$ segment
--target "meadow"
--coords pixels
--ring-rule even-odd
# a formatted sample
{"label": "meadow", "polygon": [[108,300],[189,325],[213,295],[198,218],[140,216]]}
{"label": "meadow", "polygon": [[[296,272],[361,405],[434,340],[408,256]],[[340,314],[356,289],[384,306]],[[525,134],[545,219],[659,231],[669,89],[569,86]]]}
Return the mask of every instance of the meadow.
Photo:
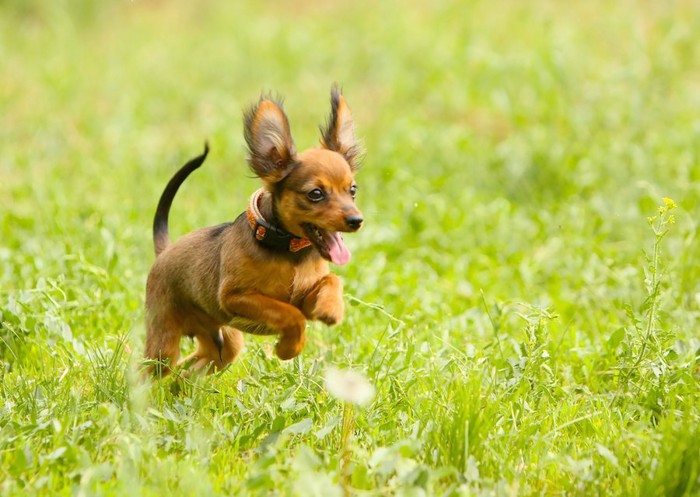
{"label": "meadow", "polygon": [[[693,1],[426,1],[285,2],[0,0],[0,492],[3,496],[240,495],[326,496],[347,495],[464,496],[519,495],[700,495],[700,259],[698,255],[700,178],[700,7]],[[246,350],[228,370],[196,381],[172,377],[150,385],[137,381],[144,337],[143,310],[145,278],[154,259],[150,228],[157,199],[171,174],[210,141],[210,157],[180,190],[171,213],[171,235],[235,219],[258,184],[246,166],[241,113],[265,91],[282,94],[298,149],[317,145],[333,81],[342,85],[367,153],[357,181],[366,228],[346,239],[354,255],[350,264],[334,269],[345,281],[346,318],[337,328],[312,323],[303,355],[285,363],[273,356],[274,337],[246,337]],[[359,372],[374,386],[375,396],[366,406],[346,406],[324,385],[329,368]]]}

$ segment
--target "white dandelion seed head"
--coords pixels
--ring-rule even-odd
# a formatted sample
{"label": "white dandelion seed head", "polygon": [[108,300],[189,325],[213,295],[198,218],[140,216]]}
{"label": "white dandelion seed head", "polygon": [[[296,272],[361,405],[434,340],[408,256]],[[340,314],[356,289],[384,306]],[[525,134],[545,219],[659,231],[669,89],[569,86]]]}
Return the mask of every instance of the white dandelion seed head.
{"label": "white dandelion seed head", "polygon": [[325,374],[325,387],[330,394],[339,399],[346,402],[358,405],[365,405],[373,400],[375,393],[375,388],[364,375],[354,371],[348,370],[339,370],[335,368],[329,368]]}

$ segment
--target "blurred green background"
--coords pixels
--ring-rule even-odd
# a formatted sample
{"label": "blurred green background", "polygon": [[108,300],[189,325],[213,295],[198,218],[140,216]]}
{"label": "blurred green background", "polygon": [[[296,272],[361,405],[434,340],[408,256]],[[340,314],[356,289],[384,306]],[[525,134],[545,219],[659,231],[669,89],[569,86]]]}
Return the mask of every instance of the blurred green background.
{"label": "blurred green background", "polygon": [[[369,463],[356,487],[390,493],[413,488],[428,492],[487,492],[519,487],[522,493],[637,493],[644,487],[661,496],[681,480],[697,491],[698,469],[682,442],[698,435],[697,359],[700,306],[697,209],[700,196],[700,8],[696,2],[608,1],[313,1],[285,2],[0,0],[0,344],[6,420],[0,420],[7,493],[47,488],[66,493],[81,471],[78,455],[61,470],[46,470],[63,439],[42,438],[40,416],[76,426],[83,412],[111,405],[147,420],[135,428],[111,411],[95,440],[116,426],[156,441],[135,464],[143,473],[150,457],[163,458],[163,475],[183,469],[166,457],[185,458],[189,450],[158,437],[183,439],[190,428],[206,434],[222,455],[251,450],[230,466],[203,466],[197,478],[221,492],[252,489],[260,468],[246,469],[267,435],[306,416],[324,425],[336,404],[314,411],[276,410],[289,395],[326,398],[318,383],[305,383],[295,367],[316,372],[331,364],[358,367],[379,385],[376,404],[360,422],[368,434],[358,438],[358,464],[379,448],[417,438],[417,447],[399,453],[425,469],[430,479],[398,484]],[[267,356],[272,341],[249,337],[249,350],[231,370],[209,382],[237,399],[200,400],[210,411],[184,409],[187,427],[174,428],[135,408],[126,369],[141,354],[143,286],[153,258],[150,228],[157,199],[171,174],[208,140],[213,148],[206,165],[184,184],[171,211],[171,234],[235,219],[258,184],[246,167],[241,112],[265,91],[283,96],[298,150],[317,145],[333,82],[341,84],[368,154],[358,178],[366,228],[348,239],[354,260],[336,271],[344,277],[349,304],[346,321],[338,328],[311,327],[311,340],[299,362],[279,364]],[[335,441],[302,436],[280,444],[276,461],[307,445],[320,461],[313,471],[333,476]],[[647,260],[656,240],[646,218],[656,215],[663,196],[679,204],[654,269]],[[233,449],[216,430],[220,414],[238,401],[234,424],[250,430]],[[116,453],[79,440],[66,447],[84,447],[91,465],[121,459]],[[450,440],[464,438],[464,417],[480,423],[467,430],[481,445],[470,453]],[[151,410],[176,412],[183,399],[157,395]],[[240,385],[272,375],[276,379],[254,397]],[[579,429],[578,419],[598,411],[606,422]],[[74,411],[66,408],[72,385],[85,384]],[[572,427],[562,439],[541,435],[558,424]],[[673,472],[687,452],[686,481]],[[526,369],[527,350],[538,351],[536,366]],[[239,474],[240,483],[224,483],[223,470]],[[460,420],[441,431],[432,420]],[[178,480],[164,485],[173,492],[186,492]],[[296,470],[278,461],[276,468],[289,477]],[[147,478],[140,491],[165,487]],[[42,488],[32,474],[52,475]],[[37,388],[45,389],[44,405],[34,399]],[[245,428],[247,419],[260,420],[260,428]],[[645,333],[652,301],[651,335]],[[650,290],[653,273],[662,283]],[[546,396],[536,385],[548,383]]]}
{"label": "blurred green background", "polygon": [[[411,288],[392,264],[417,265],[416,274],[443,300],[484,289],[495,298],[549,303],[554,293],[575,305],[587,295],[585,273],[566,271],[569,264],[590,272],[640,260],[646,215],[652,215],[661,196],[672,197],[689,213],[698,205],[699,83],[697,42],[698,12],[691,2],[664,4],[649,2],[578,2],[565,7],[556,2],[272,2],[227,4],[220,2],[4,2],[2,21],[2,189],[4,246],[2,284],[7,288],[32,287],[26,263],[77,251],[104,267],[105,249],[126,264],[118,267],[129,289],[139,286],[150,263],[149,225],[156,199],[173,170],[210,140],[214,151],[206,168],[189,182],[175,204],[172,228],[176,233],[234,218],[256,185],[245,167],[240,112],[266,90],[287,97],[286,107],[299,149],[318,144],[318,128],[328,111],[328,91],[333,81],[342,84],[368,153],[361,177],[361,204],[368,219],[366,232],[352,239],[358,259],[353,269],[363,280],[390,271],[376,296],[403,312],[404,304],[386,299],[388,294],[411,300]],[[685,296],[694,294],[698,268],[693,263],[678,275]],[[696,223],[682,215],[683,231],[694,236]],[[599,286],[597,298],[615,297]],[[590,274],[591,286],[606,274]]]}

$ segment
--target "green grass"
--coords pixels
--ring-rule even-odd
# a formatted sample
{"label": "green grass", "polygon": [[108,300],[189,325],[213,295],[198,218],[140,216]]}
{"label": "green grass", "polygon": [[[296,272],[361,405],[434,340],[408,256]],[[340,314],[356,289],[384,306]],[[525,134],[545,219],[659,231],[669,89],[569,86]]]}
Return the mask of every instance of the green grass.
{"label": "green grass", "polygon": [[[360,2],[50,2],[7,0],[0,3],[0,489],[2,495],[342,495],[343,405],[324,389],[326,368],[351,368],[365,374],[377,389],[373,403],[357,410],[350,454],[354,495],[700,495],[700,260],[698,253],[700,182],[700,11],[694,2],[414,1]],[[335,329],[312,324],[306,349],[298,359],[282,363],[272,355],[273,338],[247,337],[247,350],[226,372],[191,383],[169,379],[149,387],[135,380],[144,334],[142,309],[145,278],[153,260],[150,227],[156,200],[173,171],[211,141],[209,162],[184,185],[174,204],[170,225],[174,235],[235,218],[258,185],[245,166],[241,111],[265,90],[283,94],[298,149],[315,145],[333,81],[341,82],[368,152],[358,179],[366,229],[349,238],[353,262],[337,270],[346,283],[347,319]],[[671,210],[662,197],[672,198],[679,206]]]}

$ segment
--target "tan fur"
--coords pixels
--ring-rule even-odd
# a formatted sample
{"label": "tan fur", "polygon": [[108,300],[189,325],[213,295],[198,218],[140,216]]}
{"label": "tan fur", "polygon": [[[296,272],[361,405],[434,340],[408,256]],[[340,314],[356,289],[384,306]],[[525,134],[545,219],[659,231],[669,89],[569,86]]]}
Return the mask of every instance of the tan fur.
{"label": "tan fur", "polygon": [[[195,337],[197,350],[184,360],[190,371],[217,371],[233,361],[243,348],[243,332],[264,335],[279,335],[275,353],[282,359],[290,359],[300,354],[306,342],[306,320],[318,320],[332,326],[343,319],[342,281],[330,272],[328,263],[313,246],[301,254],[275,253],[255,240],[246,218],[242,214],[231,226],[203,228],[187,234],[161,251],[149,273],[146,291],[146,334],[145,356],[159,363],[148,367],[147,374],[167,375],[180,359],[180,341],[182,336]],[[277,213],[277,223],[293,235],[304,236],[303,223],[311,223],[325,230],[340,231],[356,231],[360,226],[348,228],[348,215],[361,216],[349,191],[354,182],[355,164],[350,164],[339,150],[322,148],[296,153],[286,116],[278,104],[264,98],[251,111],[246,120],[246,138],[249,144],[251,168],[259,175],[269,192],[262,197],[260,210],[267,220]],[[345,101],[340,97],[342,105],[335,125],[346,127],[332,132],[347,139],[352,121]],[[329,197],[323,204],[313,205],[304,200],[306,192],[322,187]]]}

